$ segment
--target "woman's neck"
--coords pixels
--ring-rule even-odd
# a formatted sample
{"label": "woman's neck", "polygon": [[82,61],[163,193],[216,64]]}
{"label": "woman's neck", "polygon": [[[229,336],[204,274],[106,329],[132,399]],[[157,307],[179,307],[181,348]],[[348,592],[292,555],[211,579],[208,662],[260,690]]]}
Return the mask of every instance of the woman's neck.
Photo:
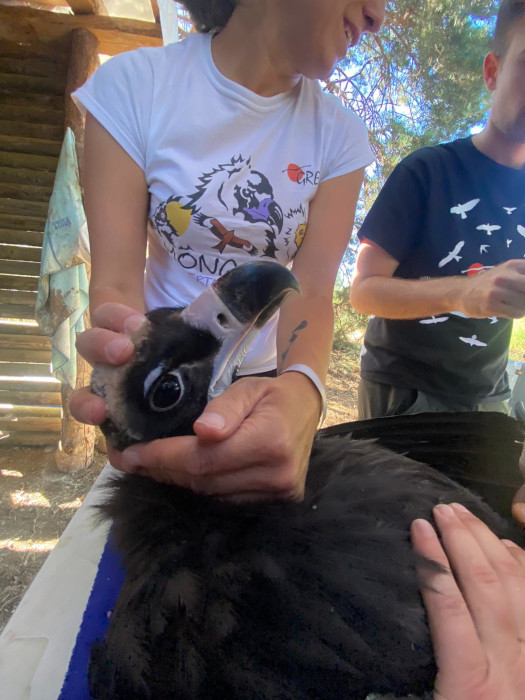
{"label": "woman's neck", "polygon": [[240,5],[235,10],[227,25],[212,40],[211,47],[213,60],[218,70],[227,78],[262,96],[266,97],[290,91],[297,83],[301,76],[294,74],[289,65],[286,65],[286,57],[278,48],[278,43],[267,14],[261,16],[253,6],[244,7]]}

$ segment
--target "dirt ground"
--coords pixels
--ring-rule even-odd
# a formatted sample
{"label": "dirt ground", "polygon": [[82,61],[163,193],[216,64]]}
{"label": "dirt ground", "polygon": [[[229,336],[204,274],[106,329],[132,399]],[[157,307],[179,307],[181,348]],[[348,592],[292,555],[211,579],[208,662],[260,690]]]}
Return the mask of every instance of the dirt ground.
{"label": "dirt ground", "polygon": [[[93,464],[84,471],[73,474],[64,474],[56,471],[53,449],[21,448],[0,448],[0,630],[4,627],[32,580],[95,480],[107,460],[105,455],[97,453]],[[357,372],[334,354],[327,383],[328,409],[326,426],[356,419]]]}

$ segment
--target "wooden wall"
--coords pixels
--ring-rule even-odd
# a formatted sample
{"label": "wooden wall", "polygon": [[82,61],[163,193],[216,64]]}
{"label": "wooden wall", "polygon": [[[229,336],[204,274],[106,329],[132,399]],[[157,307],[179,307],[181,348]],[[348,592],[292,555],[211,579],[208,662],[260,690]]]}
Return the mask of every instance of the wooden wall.
{"label": "wooden wall", "polygon": [[[73,471],[87,465],[94,436],[87,437],[88,428],[75,422],[69,414],[70,390],[53,380],[49,372],[50,346],[33,321],[44,227],[65,125],[72,126],[77,140],[77,153],[82,150],[83,126],[77,110],[72,107],[69,93],[81,84],[95,67],[99,52],[112,55],[143,46],[162,46],[160,24],[107,16],[101,0],[67,0],[74,14],[63,14],[29,7],[22,3],[5,5],[0,1],[0,446],[56,445],[61,438],[61,449],[56,452],[57,467],[65,471]],[[77,368],[78,381],[85,382],[90,370],[81,359]]]}
{"label": "wooden wall", "polygon": [[40,263],[42,240],[48,205],[64,132],[64,98],[69,54],[43,45],[22,46],[3,42],[0,51],[0,446],[39,445],[56,445],[60,437],[61,423],[60,384],[52,379],[49,370],[51,354],[49,342],[40,332],[33,320]]}

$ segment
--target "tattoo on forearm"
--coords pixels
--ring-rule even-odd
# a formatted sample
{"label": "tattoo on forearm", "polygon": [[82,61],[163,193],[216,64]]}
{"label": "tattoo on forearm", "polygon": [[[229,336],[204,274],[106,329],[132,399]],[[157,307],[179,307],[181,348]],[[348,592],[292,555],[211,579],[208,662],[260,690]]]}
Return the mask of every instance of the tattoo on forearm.
{"label": "tattoo on forearm", "polygon": [[292,332],[292,334],[289,340],[288,346],[286,350],[281,354],[281,360],[283,363],[292,345],[298,338],[298,333],[306,328],[308,324],[306,320],[303,320]]}

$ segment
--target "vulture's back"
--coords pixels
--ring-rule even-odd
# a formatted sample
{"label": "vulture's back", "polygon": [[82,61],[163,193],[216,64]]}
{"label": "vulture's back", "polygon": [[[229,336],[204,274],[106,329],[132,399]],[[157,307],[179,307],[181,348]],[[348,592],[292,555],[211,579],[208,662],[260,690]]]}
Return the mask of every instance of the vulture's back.
{"label": "vulture's back", "polygon": [[429,519],[435,503],[460,501],[482,518],[498,535],[516,539],[520,535],[473,494],[431,468],[367,442],[346,437],[321,437],[314,442],[304,502],[232,505],[133,475],[117,480],[105,513],[114,519],[113,536],[122,553],[127,575],[105,639],[93,648],[90,674],[93,697],[132,700],[136,698],[210,700],[243,700],[364,699],[368,693],[421,694],[430,687],[435,674],[431,642],[415,574],[415,557],[408,539],[409,525],[417,516]]}

